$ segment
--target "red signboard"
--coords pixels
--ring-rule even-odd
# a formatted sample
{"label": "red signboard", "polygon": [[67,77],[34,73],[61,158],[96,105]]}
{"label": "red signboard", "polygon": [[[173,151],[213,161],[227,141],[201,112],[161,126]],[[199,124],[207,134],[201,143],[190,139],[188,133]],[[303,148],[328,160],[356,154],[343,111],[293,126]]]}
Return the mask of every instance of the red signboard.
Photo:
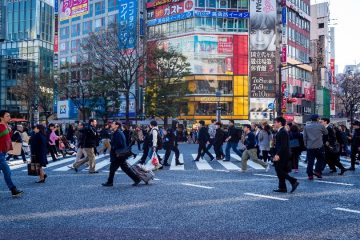
{"label": "red signboard", "polygon": [[233,60],[234,70],[234,75],[248,75],[248,36],[233,35],[233,45],[234,53],[233,51],[234,56]]}
{"label": "red signboard", "polygon": [[186,0],[186,1],[175,3],[171,3],[166,5],[162,5],[158,7],[156,7],[154,11],[150,11],[148,14],[148,20],[160,18],[162,18],[190,11],[192,11],[194,7],[194,3],[193,0]]}
{"label": "red signboard", "polygon": [[335,60],[333,59],[330,60],[330,65],[331,77],[332,79],[331,80],[333,84],[336,84],[335,71]]}
{"label": "red signboard", "polygon": [[228,73],[232,73],[233,71],[232,57],[226,57],[225,60],[226,72]]}
{"label": "red signboard", "polygon": [[56,33],[54,36],[54,52],[55,54],[58,53],[58,48],[59,44],[58,40],[58,36]]}

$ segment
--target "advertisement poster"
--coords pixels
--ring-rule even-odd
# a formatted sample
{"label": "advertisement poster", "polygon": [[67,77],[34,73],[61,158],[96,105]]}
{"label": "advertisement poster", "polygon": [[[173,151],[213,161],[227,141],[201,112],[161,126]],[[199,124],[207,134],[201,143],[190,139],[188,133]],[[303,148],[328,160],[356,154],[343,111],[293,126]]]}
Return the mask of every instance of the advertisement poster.
{"label": "advertisement poster", "polygon": [[270,116],[273,116],[274,110],[274,99],[272,98],[251,98],[250,101],[250,106],[251,104],[250,111],[250,119],[253,120],[270,120]]}
{"label": "advertisement poster", "polygon": [[118,21],[121,27],[119,37],[119,48],[122,49],[132,49],[136,47],[137,31],[137,23],[138,5],[137,7],[138,1],[136,0],[120,0],[119,5],[119,11],[118,18],[119,16],[119,21]]}
{"label": "advertisement poster", "polygon": [[[275,44],[276,34],[276,0],[250,0],[250,34],[249,38],[250,58],[250,98],[258,98],[274,99],[276,90],[275,88],[276,82],[276,53],[275,55],[276,48]],[[255,102],[250,100],[250,109],[256,109],[252,104]]]}
{"label": "advertisement poster", "polygon": [[88,0],[61,0],[60,5],[60,9],[59,7],[60,13],[60,21],[66,20],[71,18],[83,15],[88,14],[89,8],[88,4]]}
{"label": "advertisement poster", "polygon": [[65,119],[74,118],[77,116],[77,112],[78,113],[76,108],[71,100],[64,100],[62,101],[58,101],[56,105],[57,105],[57,118],[60,119]]}

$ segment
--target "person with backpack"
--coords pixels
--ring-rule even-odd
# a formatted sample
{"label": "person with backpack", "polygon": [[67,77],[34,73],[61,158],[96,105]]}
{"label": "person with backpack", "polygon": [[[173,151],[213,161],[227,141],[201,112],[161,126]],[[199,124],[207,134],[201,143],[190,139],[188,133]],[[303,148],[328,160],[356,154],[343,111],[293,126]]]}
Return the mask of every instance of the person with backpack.
{"label": "person with backpack", "polygon": [[[157,126],[157,122],[154,120],[150,122],[150,126],[147,129],[148,133],[145,136],[143,147],[144,150],[143,155],[139,163],[141,164],[145,164],[147,158],[150,157],[150,159],[155,151],[160,164],[162,160],[158,153],[158,150],[162,149],[163,142],[159,132],[159,130]],[[157,167],[161,168],[161,164]]]}
{"label": "person with backpack", "polygon": [[215,159],[213,155],[208,151],[206,144],[209,142],[210,138],[208,131],[209,130],[205,127],[205,123],[202,119],[201,121],[199,121],[200,126],[198,127],[200,128],[198,134],[198,145],[199,143],[198,150],[198,154],[195,160],[193,161],[199,161],[201,156],[202,156],[205,154],[206,154],[210,157],[210,161],[212,161]]}
{"label": "person with backpack", "polygon": [[222,147],[226,137],[225,133],[221,128],[221,122],[215,122],[216,132],[213,144],[214,144],[214,150],[216,155],[216,159],[219,160],[220,160],[224,159],[225,155],[224,156],[223,148]]}
{"label": "person with backpack", "polygon": [[175,155],[175,158],[176,166],[180,165],[184,165],[179,160],[180,153],[178,147],[178,140],[176,135],[176,131],[178,122],[175,120],[173,120],[172,123],[172,127],[165,131],[166,133],[164,136],[164,143],[165,155],[163,163],[161,168],[164,166],[170,166],[170,163],[169,165],[168,160],[170,156],[171,151],[173,151]]}
{"label": "person with backpack", "polygon": [[300,158],[301,153],[304,148],[303,135],[301,134],[299,129],[297,125],[293,124],[290,128],[289,134],[290,144],[291,158],[292,168],[295,173],[298,173],[299,158]]}
{"label": "person with backpack", "polygon": [[237,149],[237,147],[241,138],[242,132],[242,130],[241,129],[237,129],[234,124],[234,120],[230,120],[229,125],[228,132],[228,136],[225,141],[227,142],[225,152],[225,160],[223,161],[230,161],[230,149],[232,149],[240,158],[242,155],[241,151]]}
{"label": "person with backpack", "polygon": [[134,181],[133,186],[137,186],[141,181],[141,180],[129,166],[126,160],[127,158],[126,153],[126,149],[128,149],[128,145],[126,143],[126,139],[124,134],[121,130],[121,124],[119,121],[115,121],[111,124],[111,128],[113,131],[111,142],[110,161],[110,170],[107,182],[103,183],[102,186],[107,187],[112,187],[115,174],[119,167],[120,167],[122,171],[126,174]]}

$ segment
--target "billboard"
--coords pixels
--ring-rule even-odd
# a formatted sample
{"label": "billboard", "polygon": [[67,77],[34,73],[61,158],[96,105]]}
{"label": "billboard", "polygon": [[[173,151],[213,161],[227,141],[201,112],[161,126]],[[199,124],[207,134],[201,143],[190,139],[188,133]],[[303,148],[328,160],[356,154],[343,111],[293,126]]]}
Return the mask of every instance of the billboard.
{"label": "billboard", "polygon": [[119,5],[119,15],[118,13],[120,29],[119,40],[120,49],[131,49],[136,48],[137,42],[137,29],[138,9],[138,5],[137,7],[138,1],[136,0],[120,0]]}
{"label": "billboard", "polygon": [[61,101],[58,101],[56,105],[57,107],[57,118],[59,119],[63,119],[76,118],[77,116],[77,108],[76,108],[71,100],[65,100]]}
{"label": "billboard", "polygon": [[194,9],[194,0],[186,0],[186,1],[168,4],[159,6],[152,10],[148,10],[148,20],[160,18],[167,17],[175,15],[186,12],[191,11]]}
{"label": "billboard", "polygon": [[161,18],[149,20],[147,23],[148,26],[153,26],[166,23],[182,20],[186,19],[191,18],[193,17],[194,13],[193,11],[190,11],[186,12]]}
{"label": "billboard", "polygon": [[[66,20],[71,18],[83,15],[88,14],[89,10],[89,7],[88,0],[61,0],[60,3],[60,9],[59,7],[60,13],[60,21]],[[56,0],[55,3],[56,5]]]}
{"label": "billboard", "polygon": [[222,11],[210,11],[196,10],[193,14],[197,17],[206,17],[225,18],[235,18],[242,19],[249,18],[250,16],[249,12],[244,12]]}
{"label": "billboard", "polygon": [[[276,0],[250,0],[250,32],[249,36],[250,60],[250,98],[254,98],[259,99],[263,98],[267,99],[272,103],[275,97],[276,73],[276,47],[275,43],[276,37]],[[253,105],[255,102],[250,99],[250,109],[255,109]]]}

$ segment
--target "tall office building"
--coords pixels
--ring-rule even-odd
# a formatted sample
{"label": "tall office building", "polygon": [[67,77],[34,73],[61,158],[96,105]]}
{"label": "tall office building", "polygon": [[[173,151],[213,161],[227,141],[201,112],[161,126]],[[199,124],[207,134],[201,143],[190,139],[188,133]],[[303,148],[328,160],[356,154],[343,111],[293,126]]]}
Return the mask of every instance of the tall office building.
{"label": "tall office building", "polygon": [[[14,113],[25,115],[27,111],[26,107],[22,105],[10,91],[10,88],[22,83],[19,80],[19,74],[32,74],[35,80],[39,78],[41,73],[52,73],[53,67],[54,13],[53,5],[52,1],[44,0],[0,0],[0,48],[1,52],[0,57],[0,108],[9,110]],[[36,96],[33,104],[36,105]]]}
{"label": "tall office building", "polygon": [[312,51],[315,62],[314,75],[314,81],[316,85],[316,106],[315,111],[320,115],[326,116],[335,115],[335,99],[332,93],[333,84],[336,84],[335,71],[335,59],[334,46],[335,36],[333,28],[330,28],[330,19],[329,2],[324,2],[312,5],[311,6],[311,15],[312,19],[311,26],[311,33]]}
{"label": "tall office building", "polygon": [[[59,63],[59,78],[68,80],[79,79],[86,81],[92,77],[91,71],[86,73],[82,72],[80,66],[90,60],[84,58],[81,49],[81,44],[84,43],[91,32],[98,32],[104,30],[113,23],[119,23],[119,21],[127,21],[131,18],[132,23],[136,26],[141,26],[144,10],[144,4],[142,0],[90,0],[81,2],[81,12],[78,6],[72,6],[76,10],[69,14],[64,6],[64,0],[59,0],[59,47],[58,55]],[[129,116],[133,118],[140,114],[142,105],[142,91],[138,91],[138,84],[135,84],[131,90]],[[58,118],[69,119],[77,119],[76,107],[70,99],[63,99],[57,102],[75,114],[62,114],[58,113]],[[125,98],[119,94],[121,105],[119,111],[110,117],[125,117]],[[141,28],[139,27],[134,35],[135,42],[141,38]],[[97,109],[100,111],[105,111],[105,109]]]}
{"label": "tall office building", "polygon": [[226,119],[244,120],[249,118],[248,40],[249,0],[184,0],[174,1],[152,0],[147,2],[147,26],[150,39],[161,34],[166,39],[161,41],[165,49],[171,47],[180,51],[187,59],[190,64],[192,74],[184,79],[187,83],[188,92],[186,96],[187,106],[182,109],[179,119],[194,120],[202,119],[206,120],[215,119],[218,103],[222,109],[221,118]]}

